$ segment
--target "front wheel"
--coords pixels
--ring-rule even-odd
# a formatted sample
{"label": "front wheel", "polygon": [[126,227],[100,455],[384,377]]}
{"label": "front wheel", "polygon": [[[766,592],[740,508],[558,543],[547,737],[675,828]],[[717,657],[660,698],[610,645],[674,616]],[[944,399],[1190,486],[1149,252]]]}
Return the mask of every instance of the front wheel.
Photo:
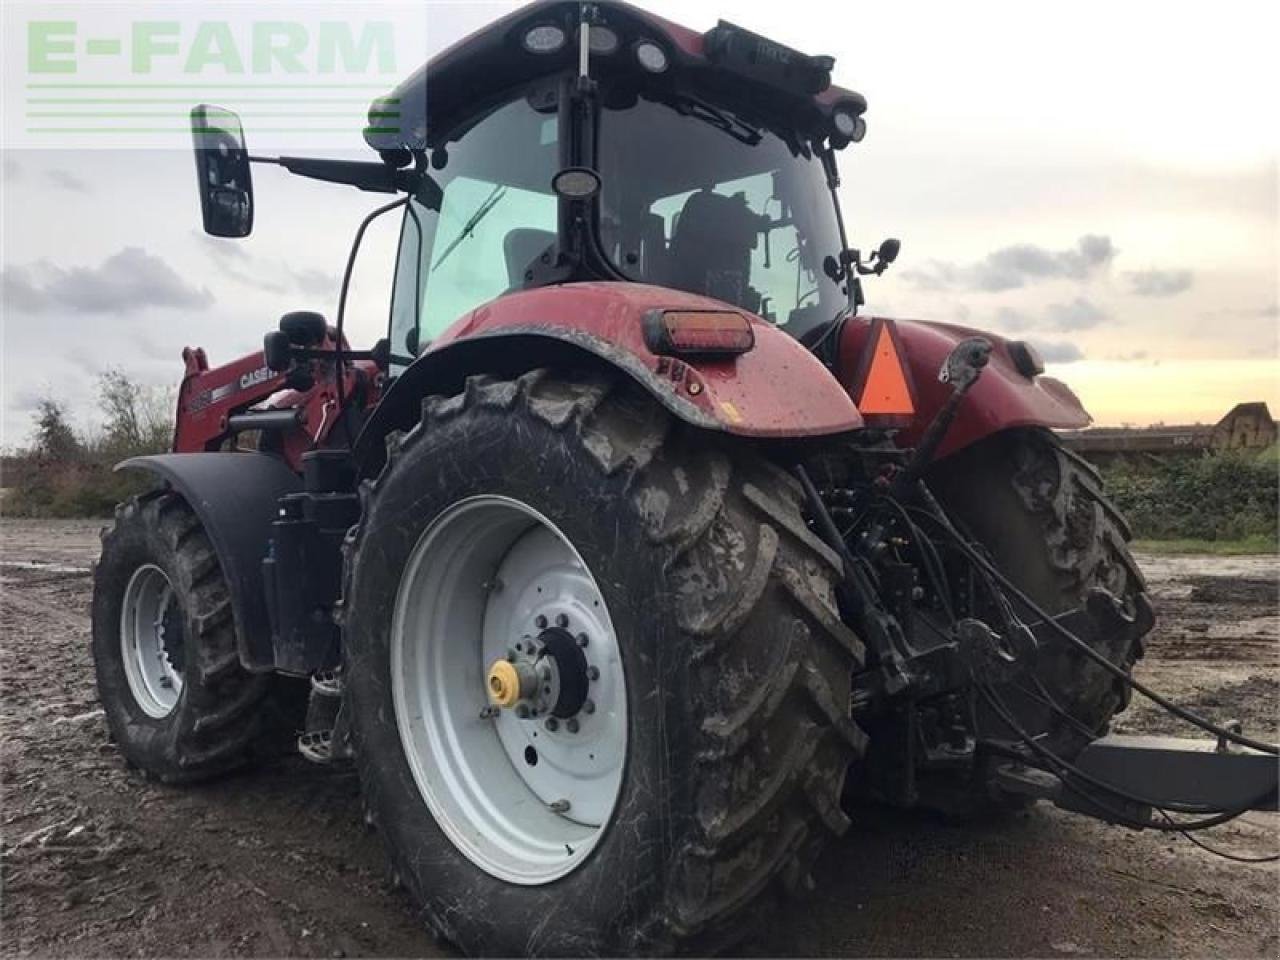
{"label": "front wheel", "polygon": [[864,742],[846,714],[851,673],[862,661],[862,647],[834,612],[835,558],[805,529],[795,483],[759,457],[687,432],[638,389],[588,377],[557,378],[539,370],[512,382],[472,377],[464,395],[426,400],[422,424],[390,445],[386,470],[366,491],[364,520],[349,550],[345,618],[349,706],[362,784],[396,870],[433,931],[473,954],[599,955],[717,948],[746,933],[761,907],[802,882],[824,839],[848,825],[838,803],[846,770]]}
{"label": "front wheel", "polygon": [[261,731],[269,678],[246,673],[239,660],[228,588],[216,556],[202,525],[183,498],[170,491],[135,498],[118,507],[114,524],[104,532],[102,554],[96,567],[92,609],[92,647],[99,694],[111,734],[128,761],[166,783],[208,779],[250,762]]}

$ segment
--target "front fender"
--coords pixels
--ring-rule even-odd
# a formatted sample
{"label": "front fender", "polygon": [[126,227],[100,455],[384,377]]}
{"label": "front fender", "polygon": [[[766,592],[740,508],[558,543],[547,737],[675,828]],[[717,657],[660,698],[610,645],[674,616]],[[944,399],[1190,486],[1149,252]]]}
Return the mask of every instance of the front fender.
{"label": "front fender", "polygon": [[301,490],[303,480],[276,457],[252,452],[212,452],[171,454],[137,457],[123,462],[115,468],[141,470],[157,475],[185,499],[200,521],[214,549],[229,590],[240,658],[246,669],[262,672],[274,669],[272,633],[266,602],[262,569],[280,497]]}
{"label": "front fender", "polygon": [[[1092,420],[1074,393],[1062,382],[1044,375],[1029,378],[1017,369],[1009,351],[1009,341],[997,335],[961,326],[910,320],[895,320],[903,361],[909,369],[915,392],[915,415],[896,437],[901,446],[913,446],[950,395],[952,388],[938,380],[938,373],[951,350],[964,339],[980,335],[994,345],[988,365],[964,401],[936,456],[942,458],[1006,428],[1025,426],[1071,429],[1087,426]],[[869,319],[859,316],[846,324],[841,336],[837,366],[838,377],[851,392],[871,327]]]}
{"label": "front fender", "polygon": [[357,448],[363,474],[377,468],[382,438],[393,429],[409,429],[417,422],[422,396],[459,391],[469,375],[481,372],[510,377],[542,365],[562,363],[604,363],[635,380],[679,419],[703,429],[756,438],[804,438],[836,434],[860,428],[864,423],[850,397],[828,370],[803,346],[762,319],[744,313],[753,323],[756,342],[752,351],[729,360],[677,359],[655,355],[644,342],[642,320],[654,309],[713,310],[737,309],[707,298],[664,288],[629,283],[575,283],[508,294],[471,312],[434,341],[428,350],[395,381],[362,434]]}

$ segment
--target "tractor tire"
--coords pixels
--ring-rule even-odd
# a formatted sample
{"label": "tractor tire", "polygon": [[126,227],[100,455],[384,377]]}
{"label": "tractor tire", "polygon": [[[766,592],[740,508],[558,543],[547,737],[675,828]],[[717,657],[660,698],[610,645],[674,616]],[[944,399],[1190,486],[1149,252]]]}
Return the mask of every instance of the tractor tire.
{"label": "tractor tire", "polygon": [[240,664],[227,584],[207,535],[187,503],[174,492],[159,492],[136,497],[117,507],[114,524],[103,531],[101,557],[96,567],[92,605],[92,648],[99,694],[110,733],[129,763],[152,777],[171,784],[213,778],[250,762],[262,725],[262,713],[271,678],[247,673]]}
{"label": "tractor tire", "polygon": [[[1137,627],[1107,636],[1084,636],[1093,648],[1129,673],[1143,652],[1142,635],[1152,624],[1144,579],[1129,550],[1130,528],[1113,504],[1104,496],[1100,474],[1086,461],[1064,448],[1058,438],[1046,429],[1028,428],[1003,431],[940,462],[927,478],[930,487],[959,527],[985,548],[995,566],[1048,613],[1055,615],[1083,607],[1093,591],[1108,592]],[[997,685],[998,694],[1027,730],[1065,759],[1073,759],[1089,740],[1106,732],[1113,716],[1128,705],[1130,686],[1058,638],[1047,636],[1038,649],[1033,678],[1020,685]],[[979,710],[981,733],[1012,740],[1014,734],[993,714]],[[941,793],[931,799],[941,807]]]}
{"label": "tractor tire", "polygon": [[[744,936],[770,903],[805,886],[817,851],[849,825],[839,803],[846,772],[866,741],[847,714],[851,675],[863,661],[863,644],[839,621],[833,595],[839,559],[806,529],[796,482],[746,447],[685,428],[636,386],[587,373],[566,377],[538,370],[511,381],[471,376],[462,395],[427,398],[419,427],[389,439],[387,464],[376,481],[364,484],[363,523],[348,541],[344,611],[347,690],[354,749],[370,818],[384,837],[393,869],[433,934],[472,955],[624,955],[720,950]],[[395,668],[392,644],[426,643],[400,625],[400,609],[416,610],[417,585],[437,582],[408,568],[463,570],[440,559],[449,518],[479,502],[533,512],[562,536],[593,580],[613,627],[625,698],[625,743],[610,814],[595,826],[588,851],[557,875],[515,876],[486,859],[490,834],[459,844],[451,792],[414,778],[445,776],[414,768],[413,712],[445,712],[428,701],[407,712]],[[456,736],[473,738],[475,756],[511,728],[464,726],[526,722],[486,707],[484,665],[478,657],[435,681],[436,698],[475,695]],[[486,795],[495,807],[548,804],[513,776],[511,790]],[[465,574],[446,574],[441,603],[467,607]],[[547,749],[551,718],[530,732],[524,760],[536,759],[533,743]],[[512,594],[520,585],[494,578],[482,588]],[[461,630],[449,634],[451,650],[468,640]],[[476,759],[475,777],[498,777]]]}

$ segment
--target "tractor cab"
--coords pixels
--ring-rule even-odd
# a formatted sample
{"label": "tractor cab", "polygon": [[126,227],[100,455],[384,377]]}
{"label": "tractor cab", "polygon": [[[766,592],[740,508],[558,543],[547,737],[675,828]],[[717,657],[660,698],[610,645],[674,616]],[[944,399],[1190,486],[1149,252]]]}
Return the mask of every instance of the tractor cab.
{"label": "tractor cab", "polygon": [[391,350],[411,356],[469,311],[507,292],[578,280],[644,283],[711,297],[759,316],[798,338],[833,320],[849,304],[851,283],[835,195],[835,152],[865,133],[863,97],[830,85],[831,58],[806,56],[725,22],[704,34],[691,32],[626,4],[538,3],[494,24],[438,56],[388,97],[374,102],[366,138],[386,161],[428,175],[440,189],[413,200],[405,215],[393,302]]}

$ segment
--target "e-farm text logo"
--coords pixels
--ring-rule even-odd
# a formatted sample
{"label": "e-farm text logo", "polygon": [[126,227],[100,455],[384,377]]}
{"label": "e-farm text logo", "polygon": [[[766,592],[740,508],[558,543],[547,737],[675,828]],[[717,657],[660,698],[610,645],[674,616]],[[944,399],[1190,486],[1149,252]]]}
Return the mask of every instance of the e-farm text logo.
{"label": "e-farm text logo", "polygon": [[[5,3],[4,50],[5,146],[154,147],[187,145],[190,141],[190,107],[198,102],[215,103],[240,113],[255,146],[353,146],[370,122],[380,130],[399,129],[399,103],[385,95],[425,59],[425,17],[421,3],[124,3]],[[372,117],[368,108],[376,97],[381,101]]]}

